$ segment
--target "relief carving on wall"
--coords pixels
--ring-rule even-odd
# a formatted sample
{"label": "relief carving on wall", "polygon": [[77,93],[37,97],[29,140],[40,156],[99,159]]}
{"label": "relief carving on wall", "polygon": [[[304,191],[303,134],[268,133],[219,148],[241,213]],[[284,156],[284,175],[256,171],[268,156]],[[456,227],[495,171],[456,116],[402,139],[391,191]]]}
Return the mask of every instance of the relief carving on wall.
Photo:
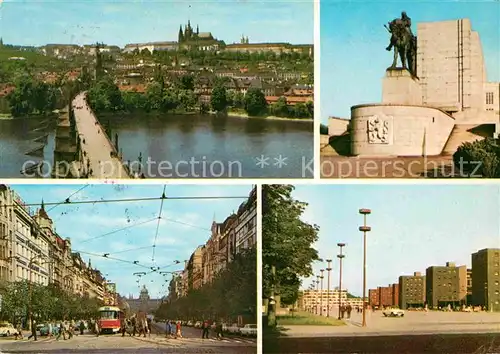
{"label": "relief carving on wall", "polygon": [[368,119],[368,142],[371,144],[390,144],[390,131],[391,117],[386,116],[382,114],[376,114]]}

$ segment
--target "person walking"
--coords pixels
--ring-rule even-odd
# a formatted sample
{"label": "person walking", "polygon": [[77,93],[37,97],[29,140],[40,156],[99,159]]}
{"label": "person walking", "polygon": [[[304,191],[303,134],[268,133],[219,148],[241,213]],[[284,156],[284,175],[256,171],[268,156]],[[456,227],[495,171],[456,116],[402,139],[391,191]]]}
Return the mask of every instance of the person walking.
{"label": "person walking", "polygon": [[217,338],[218,340],[222,340],[223,335],[222,326],[222,322],[220,322],[216,324],[216,328]]}
{"label": "person walking", "polygon": [[181,324],[180,321],[177,321],[176,326],[176,338],[182,338],[181,328]]}
{"label": "person walking", "polygon": [[350,319],[351,318],[352,306],[349,304],[347,307],[347,319]]}
{"label": "person walking", "polygon": [[204,320],[202,324],[202,339],[208,339],[209,329],[209,325],[207,320]]}
{"label": "person walking", "polygon": [[100,329],[99,322],[98,320],[95,320],[95,324],[94,329],[97,337],[99,337],[100,333]]}
{"label": "person walking", "polygon": [[59,328],[58,334],[56,338],[56,340],[59,340],[61,336],[62,336],[65,341],[66,339],[66,335],[62,321],[58,324],[58,330]]}
{"label": "person walking", "polygon": [[84,333],[85,325],[82,319],[79,324],[80,335],[83,335]]}
{"label": "person walking", "polygon": [[69,337],[67,338],[70,339],[73,337],[74,333],[74,328],[73,321],[68,321],[66,322],[65,323],[66,329]]}
{"label": "person walking", "polygon": [[24,338],[23,335],[21,323],[18,323],[16,329],[15,340],[20,339],[22,340]]}
{"label": "person walking", "polygon": [[33,336],[35,342],[36,340],[37,342],[37,333],[36,324],[36,320],[32,319],[31,319],[31,333],[29,337],[28,335],[28,340],[32,338]]}
{"label": "person walking", "polygon": [[165,336],[167,339],[170,335],[170,322],[168,319],[165,323]]}

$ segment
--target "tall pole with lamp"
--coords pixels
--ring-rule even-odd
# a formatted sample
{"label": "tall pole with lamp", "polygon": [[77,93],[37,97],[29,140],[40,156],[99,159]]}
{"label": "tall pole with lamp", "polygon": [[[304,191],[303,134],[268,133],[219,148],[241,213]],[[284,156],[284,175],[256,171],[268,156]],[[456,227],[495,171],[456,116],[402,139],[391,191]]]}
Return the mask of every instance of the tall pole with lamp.
{"label": "tall pole with lamp", "polygon": [[366,235],[367,237],[367,232],[371,231],[371,227],[367,225],[367,215],[371,215],[371,210],[366,208],[362,209],[359,209],[359,213],[363,216],[364,221],[363,226],[359,226],[359,231],[363,232],[363,302],[362,323],[362,327],[366,327],[366,262],[367,244]]}
{"label": "tall pole with lamp", "polygon": [[320,270],[321,274],[320,276],[321,282],[321,286],[320,303],[320,316],[323,316],[323,289],[324,269],[322,269]]}
{"label": "tall pole with lamp", "polygon": [[338,291],[339,301],[338,299],[339,305],[339,310],[338,319],[341,319],[342,296],[342,261],[345,256],[342,253],[342,248],[346,245],[343,243],[339,243],[336,245],[340,247],[340,252],[337,256],[339,259],[339,287]]}
{"label": "tall pole with lamp", "polygon": [[331,269],[331,264],[332,260],[331,259],[327,259],[329,260],[326,260],[328,264],[326,269],[328,273],[327,286],[327,315],[325,316],[329,317],[330,311],[330,287],[331,273],[332,267]]}

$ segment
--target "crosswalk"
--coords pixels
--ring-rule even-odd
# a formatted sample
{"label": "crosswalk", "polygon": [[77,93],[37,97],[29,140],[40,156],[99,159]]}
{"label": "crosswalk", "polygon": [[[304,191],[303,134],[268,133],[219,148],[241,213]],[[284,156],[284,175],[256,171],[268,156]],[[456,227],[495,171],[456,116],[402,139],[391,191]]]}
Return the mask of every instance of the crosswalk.
{"label": "crosswalk", "polygon": [[210,345],[231,345],[229,344],[246,346],[251,345],[256,345],[256,339],[252,338],[232,337],[225,337],[221,339],[214,338],[216,337],[205,339],[197,337],[168,338],[161,336],[152,336],[150,337],[134,337],[140,340],[159,343],[164,344],[171,346],[180,346],[191,345],[202,346],[203,344]]}

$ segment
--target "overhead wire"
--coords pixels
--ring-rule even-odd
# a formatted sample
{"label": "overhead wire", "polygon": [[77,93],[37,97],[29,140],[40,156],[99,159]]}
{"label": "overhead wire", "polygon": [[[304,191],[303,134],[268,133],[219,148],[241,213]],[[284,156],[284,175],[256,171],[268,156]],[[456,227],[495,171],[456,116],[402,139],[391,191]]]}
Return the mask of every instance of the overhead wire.
{"label": "overhead wire", "polygon": [[91,185],[89,184],[87,184],[85,185],[77,190],[77,191],[69,195],[64,201],[60,202],[59,203],[54,205],[48,210],[47,209],[47,213],[54,209],[58,206],[64,203],[66,203],[66,201],[70,200],[71,197],[77,194],[81,191]]}
{"label": "overhead wire", "polygon": [[[68,205],[79,204],[86,204],[109,203],[134,202],[162,200],[207,200],[230,199],[248,199],[248,196],[186,196],[184,197],[152,197],[136,198],[114,199],[89,200],[75,201],[71,201],[67,199],[63,202],[44,202],[44,205],[50,206],[51,205],[59,205],[64,204]],[[28,207],[33,206],[40,206],[42,203],[25,203],[24,206]],[[17,204],[4,205],[7,207],[15,207]]]}
{"label": "overhead wire", "polygon": [[95,257],[103,258],[106,259],[120,262],[129,264],[148,269],[152,269],[150,268],[152,267],[141,264],[139,261],[133,261],[125,260],[118,258],[114,257],[110,257],[107,253],[103,254],[99,254],[83,251],[76,250],[73,252],[89,255]]}
{"label": "overhead wire", "polygon": [[153,247],[152,254],[152,261],[154,264],[155,257],[155,253],[156,243],[158,236],[160,224],[162,216],[162,212],[165,198],[166,198],[165,192],[166,190],[166,185],[164,185],[161,202],[160,206],[160,210],[158,216],[158,221],[155,236],[152,247]]}
{"label": "overhead wire", "polygon": [[84,240],[79,242],[81,244],[90,242],[100,238],[114,234],[131,228],[146,224],[151,222],[157,220],[156,216],[155,218],[150,219],[133,224],[107,233]]}

